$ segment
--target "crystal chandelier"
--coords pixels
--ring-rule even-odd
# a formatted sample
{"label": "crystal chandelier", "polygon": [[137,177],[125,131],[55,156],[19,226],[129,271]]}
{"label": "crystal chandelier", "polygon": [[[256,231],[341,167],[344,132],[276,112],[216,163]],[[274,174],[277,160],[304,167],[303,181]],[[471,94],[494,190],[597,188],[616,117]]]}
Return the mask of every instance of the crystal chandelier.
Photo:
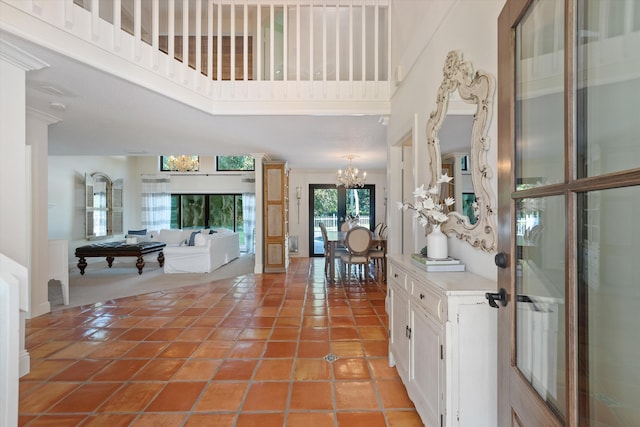
{"label": "crystal chandelier", "polygon": [[177,171],[181,172],[194,171],[199,171],[199,156],[186,156],[188,155],[173,156],[173,155],[168,157],[167,162],[167,166],[170,171]]}
{"label": "crystal chandelier", "polygon": [[349,164],[345,171],[339,169],[337,176],[337,181],[336,186],[343,186],[346,188],[360,188],[364,187],[366,179],[366,172],[363,172],[362,176],[359,176],[359,172],[357,168],[353,167],[352,160],[359,156],[353,155],[343,156],[349,160]]}

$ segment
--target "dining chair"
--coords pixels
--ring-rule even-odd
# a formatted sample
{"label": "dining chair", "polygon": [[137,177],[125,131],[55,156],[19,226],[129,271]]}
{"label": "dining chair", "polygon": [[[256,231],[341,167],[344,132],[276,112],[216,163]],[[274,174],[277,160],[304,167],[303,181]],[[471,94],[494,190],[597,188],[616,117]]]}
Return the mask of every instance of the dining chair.
{"label": "dining chair", "polygon": [[341,256],[342,263],[346,266],[346,274],[342,277],[346,278],[350,277],[352,265],[364,266],[365,280],[368,284],[369,274],[369,265],[370,261],[369,252],[372,240],[372,233],[367,227],[357,226],[350,229],[347,233],[345,238],[345,242],[347,249],[347,253]]}
{"label": "dining chair", "polygon": [[374,238],[380,236],[380,232],[382,228],[384,225],[384,223],[380,222],[376,224],[374,228]]}
{"label": "dining chair", "polygon": [[369,250],[369,256],[375,269],[376,269],[375,274],[377,280],[386,281],[387,259],[386,260],[387,254],[386,244],[387,236],[387,226],[383,223],[378,223],[374,229],[374,240],[376,241]]}
{"label": "dining chair", "polygon": [[[331,243],[329,242],[328,237],[327,229],[325,224],[321,222],[319,225],[322,234],[324,249],[325,264],[324,266],[325,276],[329,274],[329,268],[331,264],[330,259],[331,254],[330,247]],[[334,251],[334,259],[340,259],[342,255],[346,253],[346,248],[340,246],[336,244]]]}

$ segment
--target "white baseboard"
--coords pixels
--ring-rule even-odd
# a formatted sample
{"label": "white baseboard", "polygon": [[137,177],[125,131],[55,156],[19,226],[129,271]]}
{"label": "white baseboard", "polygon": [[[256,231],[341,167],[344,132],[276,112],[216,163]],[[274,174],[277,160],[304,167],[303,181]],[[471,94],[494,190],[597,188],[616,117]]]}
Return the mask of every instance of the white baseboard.
{"label": "white baseboard", "polygon": [[51,305],[49,301],[48,301],[41,303],[36,306],[32,308],[31,312],[27,313],[27,318],[31,319],[39,316],[43,314],[50,313],[51,311]]}
{"label": "white baseboard", "polygon": [[30,371],[30,356],[29,352],[25,349],[24,349],[20,351],[19,362],[19,377],[21,377],[29,373]]}
{"label": "white baseboard", "polygon": [[254,274],[262,274],[263,272],[263,264],[261,263],[256,262],[254,268]]}

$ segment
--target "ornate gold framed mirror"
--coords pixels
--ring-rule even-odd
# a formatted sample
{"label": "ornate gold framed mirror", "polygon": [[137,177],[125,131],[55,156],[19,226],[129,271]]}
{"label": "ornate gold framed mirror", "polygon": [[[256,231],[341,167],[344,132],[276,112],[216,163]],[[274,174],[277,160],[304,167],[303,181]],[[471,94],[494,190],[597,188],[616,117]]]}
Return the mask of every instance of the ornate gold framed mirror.
{"label": "ornate gold framed mirror", "polygon": [[[468,154],[457,147],[458,153],[453,157],[464,164],[456,163],[458,171],[466,168],[471,181],[473,193],[466,192],[464,198],[456,198],[455,210],[449,213],[449,218],[442,226],[442,230],[448,235],[453,235],[475,247],[488,252],[495,251],[497,242],[495,194],[489,186],[493,173],[487,161],[487,153],[491,143],[487,134],[491,117],[495,85],[494,76],[480,70],[473,73],[472,63],[463,61],[461,51],[450,51],[447,56],[443,70],[444,78],[438,90],[436,109],[431,114],[427,124],[427,146],[429,157],[431,183],[435,183],[443,171],[443,152],[440,139],[440,132],[448,114],[457,113],[456,108],[450,108],[450,103],[462,103],[471,108],[472,120],[468,150]],[[454,174],[454,185],[462,185],[463,176]],[[463,213],[469,211],[469,203],[473,208],[473,219]]]}

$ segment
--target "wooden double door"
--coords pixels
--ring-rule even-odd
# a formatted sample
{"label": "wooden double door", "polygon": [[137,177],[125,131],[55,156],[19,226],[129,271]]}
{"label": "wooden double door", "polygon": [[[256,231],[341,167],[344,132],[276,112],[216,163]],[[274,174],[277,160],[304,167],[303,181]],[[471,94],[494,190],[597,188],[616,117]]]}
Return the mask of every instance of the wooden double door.
{"label": "wooden double door", "polygon": [[499,19],[498,125],[499,129],[499,245],[499,286],[507,291],[506,306],[499,308],[499,426],[640,426],[640,278],[640,118],[637,102],[640,97],[640,2],[620,0],[507,0]]}

